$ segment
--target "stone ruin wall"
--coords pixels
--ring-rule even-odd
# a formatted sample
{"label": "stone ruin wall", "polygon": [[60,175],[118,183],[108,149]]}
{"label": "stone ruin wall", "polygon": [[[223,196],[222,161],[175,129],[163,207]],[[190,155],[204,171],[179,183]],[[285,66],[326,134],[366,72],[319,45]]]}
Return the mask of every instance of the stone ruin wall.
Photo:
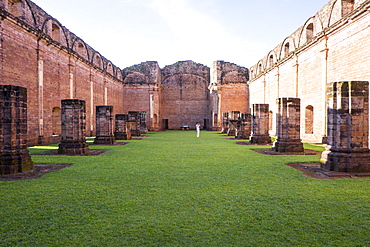
{"label": "stone ruin wall", "polygon": [[211,74],[211,82],[209,88],[211,92],[212,130],[221,130],[222,126],[222,114],[231,111],[238,111],[241,113],[250,113],[249,94],[248,79],[249,81],[249,70],[245,68],[232,63],[221,61],[214,61]]}
{"label": "stone ruin wall", "polygon": [[124,85],[123,92],[123,98],[130,100],[125,100],[123,108],[123,113],[126,114],[130,111],[143,111],[147,112],[147,117],[146,115],[148,129],[157,131],[161,129],[160,120],[160,87],[162,79],[162,75],[161,70],[157,62],[146,62],[123,69],[123,81]]}
{"label": "stone ruin wall", "polygon": [[[256,64],[250,68],[251,79],[249,83],[251,93],[250,98],[251,104],[266,103],[270,105],[273,124],[273,129],[270,134],[275,135],[276,118],[277,108],[276,99],[282,97],[296,97],[301,99],[301,137],[303,141],[316,142],[321,142],[326,135],[326,84],[337,81],[369,80],[370,54],[369,50],[370,44],[370,31],[369,27],[370,17],[368,10],[370,6],[370,0],[355,1],[354,5],[351,0],[331,0],[311,18],[270,52]],[[307,112],[314,117],[307,119]]]}
{"label": "stone ruin wall", "polygon": [[181,126],[188,125],[191,129],[195,129],[196,122],[200,122],[202,128],[210,128],[209,92],[208,87],[209,85],[210,69],[206,66],[189,61],[182,61],[169,66],[164,67],[162,70],[163,78],[161,88],[161,119],[168,119],[168,129],[181,129]]}
{"label": "stone ruin wall", "polygon": [[27,0],[0,0],[0,84],[26,87],[28,91],[28,124],[29,144],[36,144],[40,141],[44,143],[52,141],[60,141],[60,124],[55,124],[55,118],[61,114],[61,100],[73,98],[86,101],[87,131],[89,135],[94,134],[95,128],[94,105],[113,105],[116,113],[122,112],[123,100],[122,94],[123,90],[122,81],[122,75],[120,69],[114,65],[74,34],[32,2]]}

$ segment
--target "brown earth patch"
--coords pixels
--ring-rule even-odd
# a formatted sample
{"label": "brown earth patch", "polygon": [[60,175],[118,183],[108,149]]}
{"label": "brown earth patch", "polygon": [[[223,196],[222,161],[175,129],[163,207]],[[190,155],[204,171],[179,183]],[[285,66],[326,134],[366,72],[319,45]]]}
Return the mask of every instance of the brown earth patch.
{"label": "brown earth patch", "polygon": [[370,178],[370,173],[353,173],[341,172],[329,171],[325,170],[320,167],[320,163],[287,163],[286,165],[298,170],[302,172],[304,176],[316,179],[327,179],[348,178]]}
{"label": "brown earth patch", "polygon": [[39,178],[47,173],[62,169],[62,168],[69,167],[72,165],[70,164],[35,164],[33,170],[31,171],[16,174],[4,175],[0,175],[0,181],[13,181],[29,179],[35,179]]}
{"label": "brown earth patch", "polygon": [[304,150],[304,152],[288,152],[280,153],[282,152],[277,152],[273,151],[270,147],[270,149],[251,149],[254,151],[261,154],[270,155],[319,155],[323,152],[318,151],[308,150]]}

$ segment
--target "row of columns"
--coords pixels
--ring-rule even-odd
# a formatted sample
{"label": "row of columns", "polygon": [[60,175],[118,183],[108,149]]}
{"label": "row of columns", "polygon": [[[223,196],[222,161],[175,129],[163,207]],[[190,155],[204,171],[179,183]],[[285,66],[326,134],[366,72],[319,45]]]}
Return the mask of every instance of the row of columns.
{"label": "row of columns", "polygon": [[[369,127],[369,82],[359,81],[337,82],[328,85],[328,126],[327,146],[321,157],[321,164],[324,169],[343,172],[370,172]],[[33,163],[27,149],[27,92],[25,88],[9,85],[0,85],[0,174],[12,174],[33,169]],[[86,142],[86,108],[85,101],[73,99],[62,100],[62,139],[58,149],[60,154],[81,154],[90,151]],[[303,145],[300,138],[300,98],[279,98],[278,102],[277,125],[277,138],[272,149],[277,152],[303,152]],[[244,138],[250,135],[251,142],[255,144],[265,144],[270,142],[270,137],[268,133],[269,125],[269,108],[267,104],[254,104],[253,109],[253,115],[233,111],[226,114],[229,120],[229,127],[225,127],[230,135],[235,131],[235,135],[240,138]],[[128,116],[124,114],[116,116],[116,131],[117,137],[128,138],[132,128],[134,136],[146,131],[145,112],[129,112]],[[112,144],[115,140],[113,133],[113,106],[97,106],[96,112],[97,128],[96,144]]]}

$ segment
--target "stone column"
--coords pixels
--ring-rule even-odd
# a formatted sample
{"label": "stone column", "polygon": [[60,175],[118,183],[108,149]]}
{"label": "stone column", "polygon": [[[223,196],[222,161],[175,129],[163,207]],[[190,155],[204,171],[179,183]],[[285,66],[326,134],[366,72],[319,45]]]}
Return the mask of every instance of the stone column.
{"label": "stone column", "polygon": [[279,98],[277,103],[278,103],[277,128],[277,138],[273,146],[273,150],[276,152],[304,152],[303,144],[300,138],[300,98]]}
{"label": "stone column", "polygon": [[106,145],[113,144],[115,143],[115,139],[113,133],[113,106],[96,106],[96,136],[94,142],[94,144],[101,144]]}
{"label": "stone column", "polygon": [[[128,112],[130,125],[132,126],[130,130],[132,136],[141,136],[141,127],[140,123],[141,115],[140,117],[141,113],[138,111],[130,111]],[[137,124],[132,124],[135,122]]]}
{"label": "stone column", "polygon": [[240,114],[240,112],[238,111],[229,111],[228,114],[228,122],[229,120],[228,129],[228,133],[227,131],[228,136],[235,136],[237,135],[237,131],[236,122],[238,121]]}
{"label": "stone column", "polygon": [[223,113],[222,114],[222,129],[221,133],[223,134],[227,134],[228,132],[229,127],[228,118],[228,114],[229,113],[225,112]]}
{"label": "stone column", "polygon": [[369,130],[369,86],[367,81],[348,81],[343,82],[335,82],[330,84],[328,88],[328,107],[327,146],[321,157],[321,167],[327,170],[343,172],[370,172],[370,154],[368,146]]}
{"label": "stone column", "polygon": [[61,142],[59,145],[58,153],[61,154],[72,154],[70,155],[89,153],[89,148],[86,142],[86,105],[85,101],[76,99],[66,99],[61,101],[62,107],[62,129]]}
{"label": "stone column", "polygon": [[128,121],[128,115],[126,114],[117,114],[115,120],[115,129],[114,136],[116,140],[128,140],[128,136],[127,134],[129,131],[127,123]]}
{"label": "stone column", "polygon": [[9,85],[0,85],[0,175],[10,174],[14,174],[29,171],[35,167],[27,149],[27,89],[22,87]]}
{"label": "stone column", "polygon": [[237,125],[237,133],[236,138],[239,139],[248,139],[250,138],[252,125],[251,118],[252,120],[251,114],[247,113],[241,113]]}
{"label": "stone column", "polygon": [[267,104],[253,104],[252,107],[253,116],[252,117],[252,133],[250,138],[252,144],[269,144],[271,143],[271,139],[269,133],[269,105]]}
{"label": "stone column", "polygon": [[147,134],[148,132],[146,121],[146,113],[145,111],[141,111],[140,114],[140,133],[143,134]]}

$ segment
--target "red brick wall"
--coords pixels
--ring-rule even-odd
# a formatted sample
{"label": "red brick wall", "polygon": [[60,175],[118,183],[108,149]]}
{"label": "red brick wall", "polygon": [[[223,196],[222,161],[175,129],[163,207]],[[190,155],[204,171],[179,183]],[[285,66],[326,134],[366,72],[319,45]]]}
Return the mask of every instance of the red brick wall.
{"label": "red brick wall", "polygon": [[[0,12],[3,18],[0,22],[1,45],[0,50],[0,84],[6,85],[8,84],[26,87],[28,91],[28,128],[29,144],[35,144],[41,140],[43,142],[58,141],[59,137],[53,137],[53,128],[52,111],[54,107],[61,107],[61,100],[72,98],[86,100],[87,120],[87,135],[94,134],[95,128],[95,115],[94,111],[95,105],[114,105],[114,114],[123,113],[123,87],[121,79],[120,70],[103,57],[100,66],[95,66],[92,58],[95,51],[67,29],[31,2],[24,4],[22,11],[16,13],[18,17],[6,12]],[[60,27],[60,38],[58,43],[51,38],[51,27],[53,23]],[[0,0],[0,7],[7,9],[4,0]],[[93,97],[91,93],[91,80],[93,87]],[[79,49],[77,44],[84,45]],[[42,73],[39,73],[39,68],[43,69]],[[43,139],[38,138],[43,135]]]}
{"label": "red brick wall", "polygon": [[[320,10],[314,17],[309,19],[307,23],[314,23],[314,36],[312,40],[306,40],[305,35],[306,24],[301,27],[275,48],[270,53],[251,68],[250,94],[251,104],[258,103],[268,103],[273,113],[274,128],[271,134],[275,134],[276,115],[276,99],[280,97],[297,97],[301,99],[301,137],[303,141],[320,142],[326,135],[326,88],[328,83],[338,81],[369,81],[370,75],[370,31],[368,27],[370,20],[370,15],[367,10],[370,6],[370,1],[366,0],[357,1],[352,12],[348,15],[342,17],[341,0],[332,0]],[[313,134],[305,133],[305,110],[307,106],[312,106],[314,123]],[[285,57],[283,50],[286,42],[290,42],[291,50],[289,55]],[[271,67],[268,62],[270,54],[273,54],[275,61]],[[258,65],[262,63],[262,70],[259,74]]]}

